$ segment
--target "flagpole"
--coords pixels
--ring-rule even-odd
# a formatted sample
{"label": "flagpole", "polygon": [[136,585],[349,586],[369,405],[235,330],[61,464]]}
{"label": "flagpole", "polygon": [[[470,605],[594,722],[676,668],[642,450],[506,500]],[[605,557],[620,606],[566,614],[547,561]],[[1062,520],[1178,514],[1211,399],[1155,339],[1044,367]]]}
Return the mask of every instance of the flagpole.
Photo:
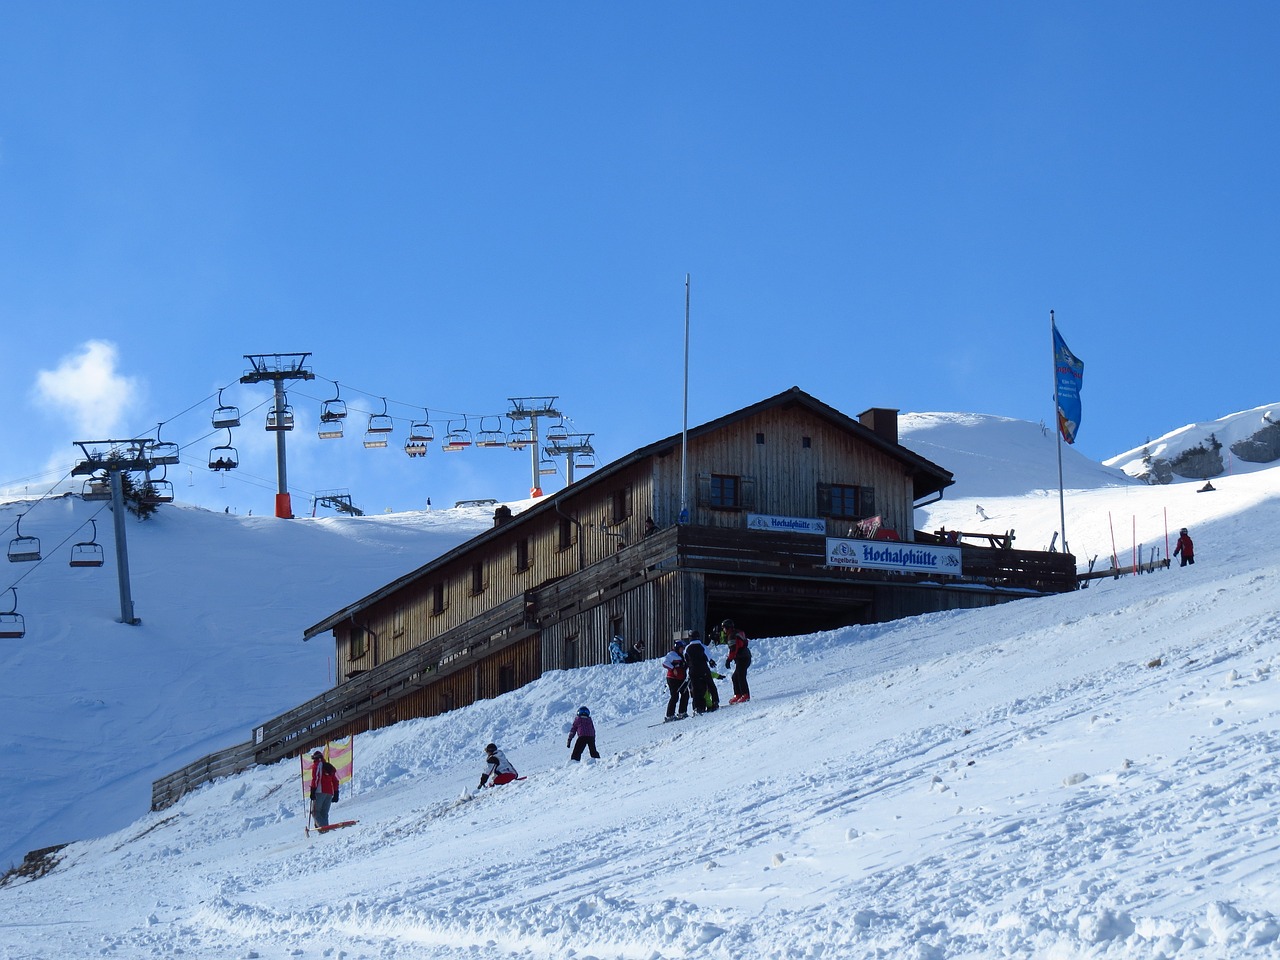
{"label": "flagpole", "polygon": [[682,430],[681,465],[681,506],[678,522],[682,525],[689,522],[689,515],[687,491],[688,483],[688,403],[689,357],[690,295],[690,275],[686,272],[685,293],[684,343],[683,425]]}
{"label": "flagpole", "polygon": [[1057,440],[1057,459],[1059,486],[1060,512],[1060,529],[1063,553],[1069,553],[1065,529],[1065,511],[1064,488],[1062,458],[1062,432],[1060,420],[1060,403],[1057,368],[1057,354],[1055,336],[1056,328],[1053,309],[1050,313],[1051,327],[1051,365],[1053,369],[1054,397],[1054,411],[1055,433]]}

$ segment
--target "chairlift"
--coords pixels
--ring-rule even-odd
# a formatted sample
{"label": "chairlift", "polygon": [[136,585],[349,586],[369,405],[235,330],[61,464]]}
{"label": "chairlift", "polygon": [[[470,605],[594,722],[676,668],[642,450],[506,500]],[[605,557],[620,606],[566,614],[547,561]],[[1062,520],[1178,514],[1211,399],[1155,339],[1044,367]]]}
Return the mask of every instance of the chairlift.
{"label": "chairlift", "polygon": [[157,437],[155,441],[149,441],[144,447],[144,456],[152,465],[157,466],[180,463],[180,448],[176,443],[161,441],[159,437],[162,424],[157,424]]}
{"label": "chairlift", "polygon": [[591,470],[595,469],[597,465],[596,458],[594,451],[587,450],[583,451],[578,451],[574,456],[574,468],[580,470]]}
{"label": "chairlift", "polygon": [[427,444],[425,440],[411,435],[405,442],[404,449],[407,455],[412,458],[418,458],[425,457],[427,452]]}
{"label": "chairlift", "polygon": [[17,612],[17,601],[16,588],[12,587],[8,590],[13,593],[13,604],[10,610],[6,612],[0,612],[0,638],[7,639],[19,639],[25,636],[25,622],[23,616]]}
{"label": "chairlift", "polygon": [[102,545],[96,542],[96,520],[91,518],[90,522],[93,526],[93,532],[90,540],[72,544],[69,566],[74,567],[101,567],[104,563],[104,553]]}
{"label": "chairlift", "polygon": [[36,537],[21,535],[20,526],[21,520],[24,515],[20,514],[17,519],[15,529],[17,536],[11,540],[8,549],[8,558],[10,562],[28,562],[39,561],[41,557],[40,539]]}
{"label": "chairlift", "polygon": [[211,449],[209,456],[209,469],[215,471],[228,471],[238,466],[238,454],[235,447],[231,445],[231,432],[228,428],[227,443]]}
{"label": "chairlift", "polygon": [[86,501],[107,501],[112,499],[112,493],[109,479],[100,477],[91,477],[85,481],[82,490],[82,498]]}
{"label": "chairlift", "polygon": [[280,410],[273,408],[268,411],[266,421],[266,430],[278,432],[283,431],[291,431],[294,427],[294,413],[291,405],[286,402]]}
{"label": "chairlift", "polygon": [[142,488],[141,499],[143,503],[152,504],[170,503],[174,501],[175,495],[173,482],[167,480],[167,468],[164,468],[161,479],[153,480],[148,477]]}
{"label": "chairlift", "polygon": [[458,429],[453,426],[454,421],[449,421],[449,428],[441,449],[446,452],[454,452],[463,450],[472,445],[474,441],[473,437],[466,425],[467,421],[464,415],[464,428]]}
{"label": "chairlift", "polygon": [[481,428],[475,436],[475,446],[482,448],[499,448],[506,445],[506,439],[501,429],[486,428],[486,423],[490,421],[497,421],[500,428],[500,419],[496,417],[481,419]]}
{"label": "chairlift", "polygon": [[508,448],[515,450],[522,450],[534,445],[535,441],[532,427],[527,427],[514,430],[508,435],[507,444]]}
{"label": "chairlift", "polygon": [[[347,415],[347,405],[340,397],[340,389],[337,381],[335,381],[335,398],[323,401],[320,418],[321,424],[331,424],[344,420]],[[336,436],[342,436],[340,425]],[[321,437],[326,436],[321,432]]]}
{"label": "chairlift", "polygon": [[547,428],[545,437],[546,441],[550,443],[557,444],[566,442],[569,438],[569,431],[567,426],[564,422],[563,418],[561,418]]}
{"label": "chairlift", "polygon": [[424,408],[425,419],[421,421],[412,421],[410,429],[410,438],[408,439],[424,444],[429,444],[435,440],[435,431],[429,419],[429,410]]}
{"label": "chairlift", "polygon": [[212,416],[212,426],[217,429],[230,428],[240,425],[240,414],[237,406],[222,404],[222,389],[218,390],[218,404]]}
{"label": "chairlift", "polygon": [[319,439],[329,439],[342,438],[344,435],[344,422],[340,419],[325,421],[322,419],[317,431],[317,435]]}
{"label": "chairlift", "polygon": [[558,469],[555,460],[550,458],[545,458],[540,461],[539,468],[539,474],[543,476],[549,476],[558,474]]}
{"label": "chairlift", "polygon": [[[374,414],[370,415],[366,433],[375,434],[388,434],[392,432],[394,428],[394,424],[393,419],[387,413],[387,402],[385,398],[382,398],[383,406],[383,412],[380,414]],[[386,446],[385,441],[381,446]]]}

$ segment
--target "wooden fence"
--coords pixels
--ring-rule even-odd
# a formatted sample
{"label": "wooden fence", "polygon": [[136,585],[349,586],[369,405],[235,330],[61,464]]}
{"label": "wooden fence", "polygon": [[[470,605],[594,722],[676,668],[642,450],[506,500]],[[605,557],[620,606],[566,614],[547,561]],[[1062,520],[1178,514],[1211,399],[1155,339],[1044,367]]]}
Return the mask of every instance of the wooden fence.
{"label": "wooden fence", "polygon": [[156,811],[165,809],[195,787],[220,777],[236,774],[256,764],[252,742],[246,742],[209,755],[153,782],[151,810]]}

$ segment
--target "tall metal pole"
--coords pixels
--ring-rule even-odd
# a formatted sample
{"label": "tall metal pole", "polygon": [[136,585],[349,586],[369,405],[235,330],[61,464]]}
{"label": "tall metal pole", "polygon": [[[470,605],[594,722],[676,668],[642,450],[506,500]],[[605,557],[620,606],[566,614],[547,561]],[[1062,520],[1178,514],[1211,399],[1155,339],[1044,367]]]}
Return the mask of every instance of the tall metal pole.
{"label": "tall metal pole", "polygon": [[141,621],[135,617],[131,593],[127,551],[125,518],[126,510],[123,493],[123,485],[120,469],[111,469],[109,473],[112,498],[112,507],[121,614],[120,623],[135,625]]}
{"label": "tall metal pole", "polygon": [[1053,371],[1054,395],[1054,412],[1055,434],[1057,438],[1057,459],[1059,486],[1060,512],[1060,527],[1063,553],[1069,553],[1065,529],[1065,506],[1062,455],[1062,432],[1059,418],[1060,414],[1056,345],[1054,334],[1056,329],[1053,309],[1050,313],[1051,327],[1051,364]]}
{"label": "tall metal pole", "polygon": [[[291,499],[288,492],[286,458],[286,430],[276,429],[276,452],[278,483],[276,501],[276,517],[292,518]],[[274,398],[275,422],[278,428],[284,426],[286,401],[282,378],[274,378]]]}
{"label": "tall metal pole", "polygon": [[683,414],[681,472],[681,507],[679,517],[679,524],[689,523],[688,490],[688,405],[689,359],[690,301],[690,276],[687,272],[685,286],[684,355]]}
{"label": "tall metal pole", "polygon": [[536,412],[529,415],[531,434],[533,440],[531,448],[531,481],[530,496],[536,498],[543,496],[541,485],[540,460],[541,452],[538,428],[538,416]]}

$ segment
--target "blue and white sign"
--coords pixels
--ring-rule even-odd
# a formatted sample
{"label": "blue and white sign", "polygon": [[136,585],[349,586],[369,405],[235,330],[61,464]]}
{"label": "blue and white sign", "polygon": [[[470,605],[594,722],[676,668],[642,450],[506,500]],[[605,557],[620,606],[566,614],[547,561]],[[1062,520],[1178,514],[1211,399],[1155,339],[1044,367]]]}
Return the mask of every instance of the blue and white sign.
{"label": "blue and white sign", "polygon": [[825,535],[826,531],[826,522],[822,519],[803,518],[754,514],[747,514],[747,530],[771,532],[786,532]]}
{"label": "blue and white sign", "polygon": [[826,538],[827,565],[835,567],[874,569],[956,576],[962,575],[960,548],[887,541]]}

